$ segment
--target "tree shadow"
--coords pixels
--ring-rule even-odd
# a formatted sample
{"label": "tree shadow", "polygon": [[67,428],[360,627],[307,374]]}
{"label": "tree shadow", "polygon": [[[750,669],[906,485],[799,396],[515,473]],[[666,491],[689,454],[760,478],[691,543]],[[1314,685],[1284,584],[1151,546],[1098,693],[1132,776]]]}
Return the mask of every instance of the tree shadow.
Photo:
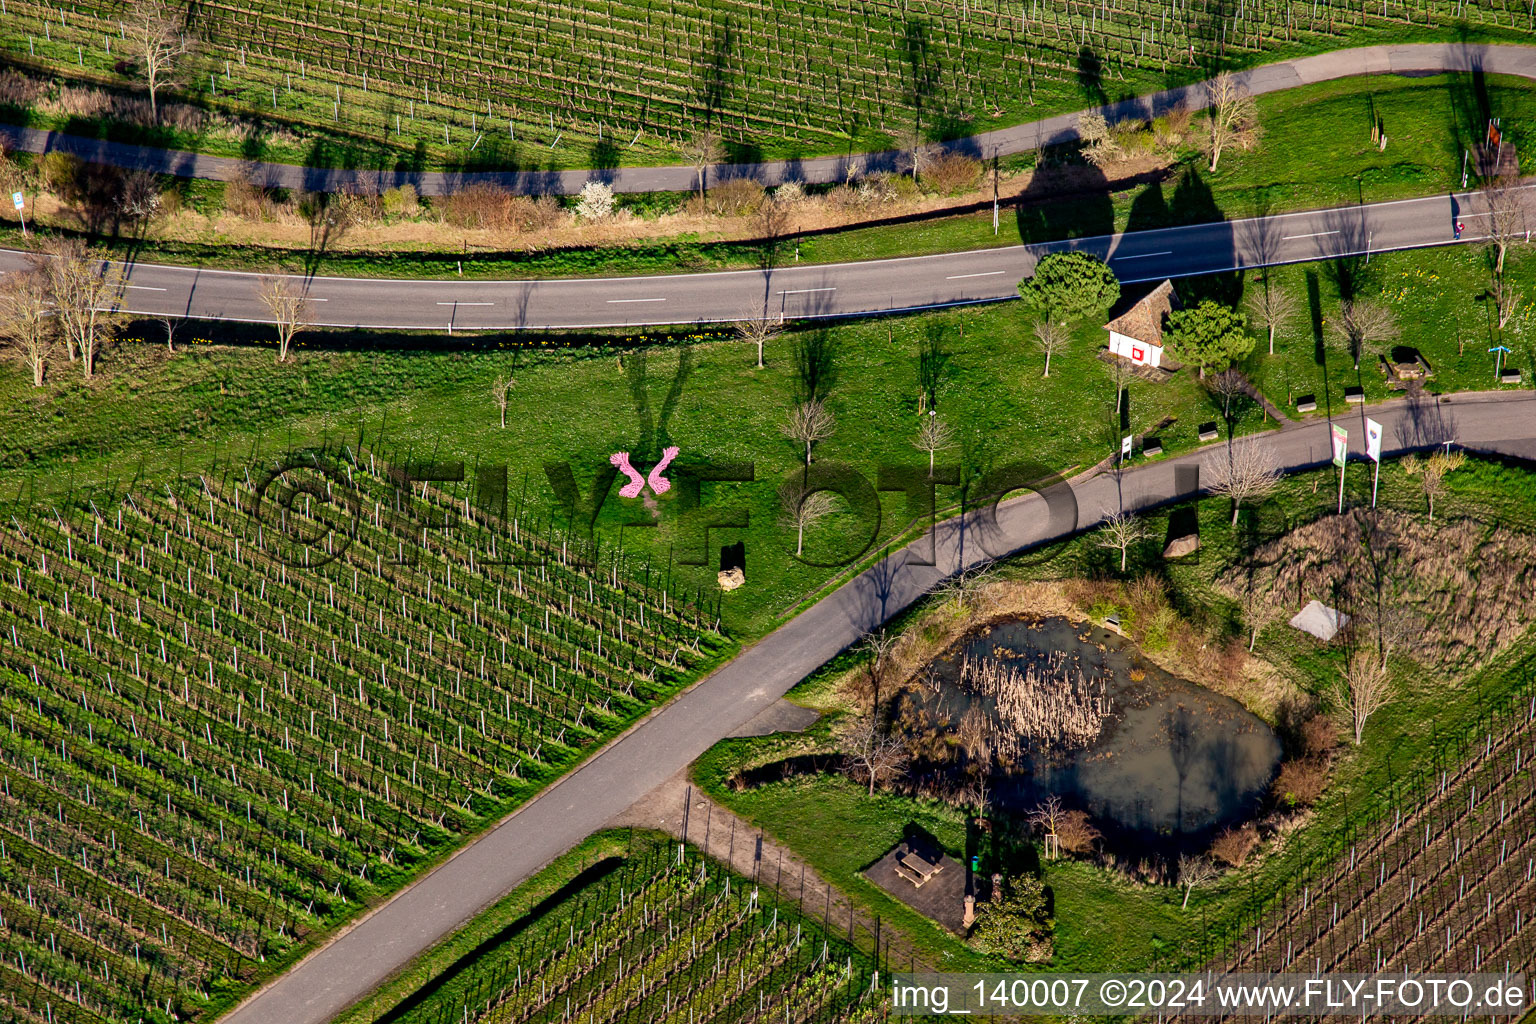
{"label": "tree shadow", "polygon": [[658,412],[653,412],[648,379],[648,358],[645,349],[632,350],[624,356],[624,369],[635,412],[638,431],[637,441],[630,450],[634,462],[648,462],[656,458],[673,442],[667,426],[682,396],[686,383],[694,368],[693,348],[685,343],[678,351],[678,364]]}
{"label": "tree shadow", "polygon": [[919,342],[916,364],[918,384],[925,399],[928,410],[936,409],[938,393],[951,374],[952,353],[946,347],[947,325],[943,321],[935,319],[929,321]]}
{"label": "tree shadow", "polygon": [[734,90],[735,74],[732,64],[738,40],[733,20],[728,14],[719,22],[714,24],[698,61],[698,71],[694,85],[694,101],[705,111],[705,125],[709,124],[730,98]]}
{"label": "tree shadow", "polygon": [[1081,46],[1076,57],[1076,77],[1079,88],[1094,106],[1102,106],[1108,104],[1108,96],[1103,84],[1104,80],[1104,62],[1089,46]]}
{"label": "tree shadow", "polygon": [[1145,186],[1132,200],[1128,214],[1125,232],[1130,233],[1167,227],[1171,225],[1171,214],[1164,194],[1162,182],[1152,182]]}
{"label": "tree shadow", "polygon": [[1054,146],[1042,151],[1040,161],[1026,189],[1015,198],[1015,218],[1020,240],[1026,244],[1057,240],[1112,235],[1115,228],[1115,212],[1109,182],[1103,171],[1081,159],[1075,144]]}
{"label": "tree shadow", "polygon": [[908,17],[903,24],[901,45],[904,98],[914,113],[914,131],[919,140],[924,140],[924,113],[938,92],[942,74],[942,65],[934,50],[927,21],[916,17]]}
{"label": "tree shadow", "polygon": [[[1184,225],[1226,223],[1226,218],[1197,168],[1187,167],[1180,176],[1169,204],[1169,211],[1174,223]],[[1241,270],[1234,270],[1178,279],[1174,285],[1182,302],[1188,307],[1207,299],[1234,307],[1242,297],[1243,277]],[[1205,251],[1220,259],[1224,265],[1235,267],[1237,263],[1234,232],[1230,230],[1210,232],[1201,242]]]}
{"label": "tree shadow", "polygon": [[795,400],[800,403],[825,400],[836,377],[836,342],[834,333],[822,327],[802,332],[796,336],[793,347],[795,374]]}

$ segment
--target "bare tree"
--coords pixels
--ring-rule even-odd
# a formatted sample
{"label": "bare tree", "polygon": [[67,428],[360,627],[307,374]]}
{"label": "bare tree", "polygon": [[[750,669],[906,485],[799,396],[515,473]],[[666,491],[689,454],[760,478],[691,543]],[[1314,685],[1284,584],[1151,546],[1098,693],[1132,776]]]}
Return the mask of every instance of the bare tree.
{"label": "bare tree", "polygon": [[898,642],[898,636],[890,635],[883,629],[871,631],[863,636],[860,646],[866,655],[865,670],[871,697],[871,714],[878,722],[880,715],[880,693],[892,666],[892,658]]}
{"label": "bare tree", "polygon": [[798,479],[784,484],[779,491],[783,524],[797,532],[796,556],[803,555],[803,539],[806,528],[812,526],[835,511],[835,502],[830,492],[822,490],[807,491]]}
{"label": "bare tree", "polygon": [[1243,503],[1268,496],[1278,487],[1281,475],[1278,466],[1267,450],[1256,442],[1248,442],[1228,445],[1226,458],[1217,460],[1209,487],[1211,493],[1229,498],[1233,504],[1232,526],[1236,526],[1240,508]]}
{"label": "bare tree", "polygon": [[1504,331],[1510,319],[1515,315],[1524,297],[1524,290],[1506,275],[1496,274],[1490,284],[1488,295],[1493,304],[1497,326],[1500,332]]}
{"label": "bare tree", "polygon": [[1120,570],[1122,574],[1127,568],[1128,550],[1147,535],[1146,527],[1143,521],[1132,513],[1117,510],[1105,518],[1098,531],[1098,546],[1110,549],[1118,549],[1121,555]]}
{"label": "bare tree", "polygon": [[885,784],[905,774],[910,757],[899,738],[882,729],[874,716],[862,715],[852,721],[847,728],[846,735],[852,748],[847,757],[848,770],[856,779],[867,780],[868,795],[872,797],[877,784]]}
{"label": "bare tree", "polygon": [[510,393],[516,384],[515,380],[508,376],[498,375],[492,383],[491,393],[500,413],[500,425],[503,430],[506,426],[506,417]]}
{"label": "bare tree", "polygon": [[1231,406],[1234,399],[1248,393],[1247,381],[1243,374],[1234,368],[1230,368],[1208,376],[1203,382],[1208,391],[1221,402],[1223,419],[1231,423]]}
{"label": "bare tree", "polygon": [[153,119],[158,120],[157,94],[160,87],[174,81],[181,59],[192,51],[192,42],[185,30],[185,13],[179,6],[160,0],[135,0],[127,11],[123,28],[130,52],[138,63],[138,69],[147,86]]}
{"label": "bare tree", "polygon": [[1239,596],[1242,607],[1244,619],[1250,630],[1250,642],[1247,649],[1251,653],[1255,648],[1257,635],[1269,624],[1279,617],[1280,611],[1271,600],[1269,592],[1259,586],[1258,581],[1250,574]]}
{"label": "bare tree", "polygon": [[1222,153],[1234,144],[1247,148],[1257,139],[1258,125],[1257,109],[1252,98],[1229,72],[1222,72],[1208,83],[1207,137],[1206,146],[1211,158],[1209,168],[1212,173],[1216,170]]}
{"label": "bare tree", "polygon": [[806,464],[810,465],[813,445],[832,436],[836,428],[835,416],[820,399],[813,398],[792,408],[782,429],[785,436],[803,444]]}
{"label": "bare tree", "polygon": [[757,368],[763,368],[764,347],[766,342],[782,330],[782,323],[776,319],[765,315],[759,316],[750,313],[735,322],[734,327],[737,338],[755,347],[757,356]]}
{"label": "bare tree", "polygon": [[175,332],[183,322],[181,318],[171,315],[166,315],[158,318],[165,332],[168,352],[175,354],[174,341]]}
{"label": "bare tree", "polygon": [[56,325],[53,318],[47,278],[36,269],[7,275],[0,286],[0,333],[10,342],[10,346],[24,365],[31,371],[34,387],[40,387],[44,382],[47,360],[54,349]]}
{"label": "bare tree", "polygon": [[294,283],[293,278],[273,276],[264,279],[259,291],[259,296],[272,318],[277,329],[279,342],[278,363],[288,362],[292,339],[297,333],[310,325],[310,307],[307,290]]}
{"label": "bare tree", "polygon": [[1268,339],[1268,353],[1273,356],[1276,333],[1291,323],[1303,307],[1294,293],[1271,285],[1266,276],[1263,289],[1251,291],[1245,302],[1249,322],[1254,326],[1265,331]]}
{"label": "bare tree", "polygon": [[920,181],[923,173],[931,163],[933,158],[932,149],[924,142],[920,133],[914,129],[905,129],[898,132],[896,137],[897,147],[900,157],[900,167],[910,172],[914,182]]}
{"label": "bare tree", "polygon": [[682,152],[696,171],[700,202],[705,198],[705,176],[707,168],[711,165],[717,163],[723,158],[724,152],[719,136],[715,132],[706,129],[693,134],[683,145]]}
{"label": "bare tree", "polygon": [[1348,345],[1357,371],[1366,346],[1390,341],[1398,336],[1399,330],[1395,315],[1386,306],[1368,299],[1346,299],[1341,304],[1339,317],[1330,326],[1334,334]]}
{"label": "bare tree", "polygon": [[1395,684],[1389,671],[1371,651],[1360,650],[1353,653],[1335,685],[1335,695],[1340,705],[1350,716],[1355,745],[1361,744],[1365,727],[1370,717],[1395,698]]}
{"label": "bare tree", "polygon": [[1526,240],[1529,227],[1526,192],[1517,174],[1501,174],[1486,185],[1483,191],[1489,210],[1489,233],[1495,256],[1494,275],[1502,276],[1508,250],[1515,244]]}
{"label": "bare tree", "polygon": [[979,563],[963,569],[936,584],[934,592],[954,602],[957,611],[964,612],[966,601],[994,580],[996,573],[996,565],[992,563]]}
{"label": "bare tree", "polygon": [[1180,884],[1185,887],[1185,895],[1180,909],[1186,909],[1193,888],[1207,884],[1218,875],[1215,866],[1204,856],[1183,854],[1178,858],[1178,876]]}
{"label": "bare tree", "polygon": [[1049,378],[1050,362],[1052,354],[1065,346],[1070,337],[1066,327],[1053,321],[1046,317],[1033,324],[1032,332],[1035,343],[1045,355],[1045,361],[1043,377]]}
{"label": "bare tree", "polygon": [[936,451],[946,450],[954,446],[955,436],[953,429],[931,409],[929,415],[922,420],[913,443],[918,450],[927,452],[930,457],[929,478],[933,479]]}
{"label": "bare tree", "polygon": [[79,360],[85,379],[93,378],[99,350],[110,338],[117,325],[117,319],[113,311],[122,288],[122,274],[117,266],[90,257],[83,243],[77,239],[55,238],[44,244],[34,261],[47,280],[49,297],[54,305],[59,328],[65,339],[67,351],[71,361]]}
{"label": "bare tree", "polygon": [[1422,460],[1411,456],[1403,460],[1403,469],[1410,475],[1417,475],[1427,502],[1429,522],[1433,521],[1435,501],[1449,491],[1444,477],[1461,467],[1465,461],[1465,454],[1459,451],[1442,450],[1436,452]]}
{"label": "bare tree", "polygon": [[1059,850],[1059,838],[1058,831],[1063,822],[1066,812],[1059,798],[1054,794],[1049,796],[1032,810],[1027,817],[1029,824],[1040,831],[1047,841],[1046,852],[1048,857],[1053,847]]}

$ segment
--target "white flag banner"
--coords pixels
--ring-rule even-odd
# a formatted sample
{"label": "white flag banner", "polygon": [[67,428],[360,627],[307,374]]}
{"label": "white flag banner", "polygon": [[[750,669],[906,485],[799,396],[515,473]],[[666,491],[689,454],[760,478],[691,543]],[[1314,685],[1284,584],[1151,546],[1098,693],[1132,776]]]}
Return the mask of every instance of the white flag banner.
{"label": "white flag banner", "polygon": [[1121,453],[1123,457],[1131,457],[1133,446],[1134,435],[1126,435],[1122,440],[1121,449]]}
{"label": "white flag banner", "polygon": [[1379,422],[1366,418],[1366,451],[1369,458],[1378,463],[1381,459],[1381,449],[1383,433],[1383,427]]}

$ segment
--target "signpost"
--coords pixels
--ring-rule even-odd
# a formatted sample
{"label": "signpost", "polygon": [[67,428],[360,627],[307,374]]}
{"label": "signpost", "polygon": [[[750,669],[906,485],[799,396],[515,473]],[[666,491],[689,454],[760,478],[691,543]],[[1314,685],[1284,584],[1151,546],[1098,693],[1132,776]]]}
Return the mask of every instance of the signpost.
{"label": "signpost", "polygon": [[1120,453],[1122,461],[1131,457],[1133,449],[1133,443],[1134,435],[1127,435],[1122,438]]}
{"label": "signpost", "polygon": [[1489,349],[1488,352],[1496,354],[1496,379],[1502,376],[1502,355],[1512,350],[1500,344]]}
{"label": "signpost", "polygon": [[21,220],[21,226],[23,237],[26,237],[26,229],[24,209],[24,194],[20,191],[13,192],[13,204],[19,215]]}
{"label": "signpost", "polygon": [[1344,486],[1344,475],[1347,459],[1348,433],[1346,429],[1334,423],[1331,427],[1331,440],[1332,444],[1333,464],[1339,468],[1338,513],[1342,514]]}
{"label": "signpost", "polygon": [[1374,469],[1371,508],[1376,508],[1383,432],[1382,424],[1372,419],[1366,417],[1366,452],[1368,456],[1375,464]]}

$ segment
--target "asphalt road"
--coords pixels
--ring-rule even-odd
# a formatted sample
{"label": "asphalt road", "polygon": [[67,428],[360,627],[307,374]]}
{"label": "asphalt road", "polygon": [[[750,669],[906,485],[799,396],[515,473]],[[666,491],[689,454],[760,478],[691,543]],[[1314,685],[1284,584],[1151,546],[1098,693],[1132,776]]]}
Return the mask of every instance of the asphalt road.
{"label": "asphalt road", "polygon": [[[486,834],[279,978],[225,1018],[226,1024],[320,1024],[372,990],[396,970],[698,757],[719,739],[729,736],[809,673],[961,568],[1020,552],[1090,527],[1114,510],[1141,510],[1195,492],[1227,450],[1221,443],[1182,457],[1056,486],[1004,503],[991,515],[976,513],[944,523],[818,602],[661,709]],[[1389,455],[1452,441],[1466,448],[1529,448],[1536,437],[1536,393],[1513,391],[1395,402],[1372,408],[1357,407],[1338,419],[1350,429],[1351,452],[1362,460],[1365,414],[1384,423],[1384,448]],[[1326,464],[1331,455],[1327,421],[1314,420],[1239,443],[1262,445],[1291,470]],[[1355,463],[1350,472],[1368,472],[1366,464]]]}
{"label": "asphalt road", "polygon": [[[835,317],[993,301],[1014,296],[1019,282],[1045,253],[1076,248],[1103,257],[1125,284],[1370,252],[1453,244],[1456,219],[1466,224],[1460,243],[1483,241],[1489,227],[1486,201],[1476,192],[949,254],[816,266],[783,265],[773,269],[655,276],[524,281],[408,280],[324,277],[294,278],[313,300],[311,318],[316,326],[469,331],[595,328],[731,321],[756,316],[796,318]],[[131,313],[270,323],[272,319],[258,297],[263,274],[136,263],[126,266],[126,286],[118,308]],[[26,253],[0,249],[0,272],[25,266]],[[1531,207],[1536,184],[1521,189]]]}
{"label": "asphalt road", "polygon": [[[421,194],[438,195],[483,180],[528,194],[576,194],[588,180],[599,178],[621,192],[685,191],[696,187],[695,170],[688,166],[641,167],[559,171],[535,169],[540,153],[531,147],[533,170],[489,172],[423,172],[386,168],[311,168],[110,142],[43,130],[0,125],[0,134],[13,147],[35,152],[64,151],[92,161],[180,176],[224,180],[246,179],[267,185],[314,191],[377,190],[411,182]],[[1360,47],[1261,66],[1233,76],[1254,96],[1307,84],[1366,74],[1452,71],[1536,78],[1536,46],[1430,43]],[[1098,107],[983,133],[932,148],[983,158],[1025,152],[1076,138],[1080,114],[1096,111],[1112,121],[1152,118],[1180,105],[1199,110],[1207,104],[1207,87],[1201,82]],[[844,181],[854,164],[866,171],[899,169],[899,153],[887,152],[745,164],[719,164],[707,170],[710,181],[747,176],[771,186],[789,180],[816,183]]]}

